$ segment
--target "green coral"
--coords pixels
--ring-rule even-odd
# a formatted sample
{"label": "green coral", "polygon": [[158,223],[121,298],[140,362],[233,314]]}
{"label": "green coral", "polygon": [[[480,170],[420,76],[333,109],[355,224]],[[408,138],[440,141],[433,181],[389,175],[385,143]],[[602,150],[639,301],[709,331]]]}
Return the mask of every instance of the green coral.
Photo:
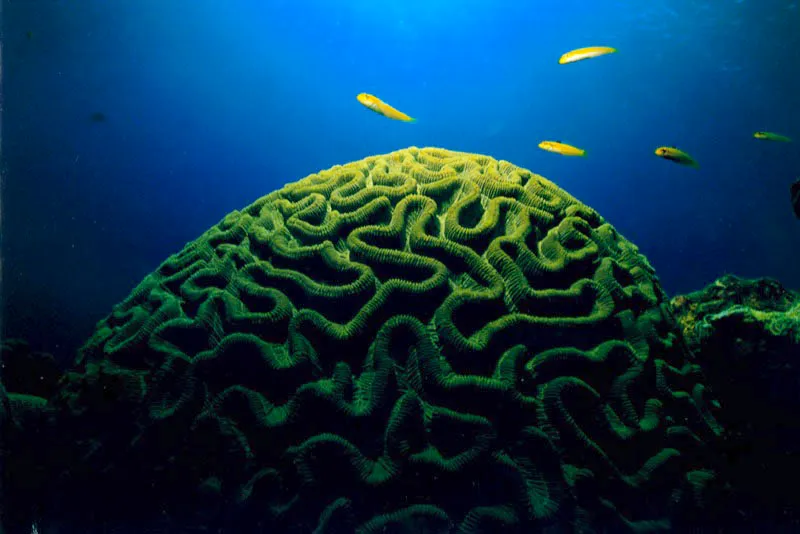
{"label": "green coral", "polygon": [[[630,530],[667,530],[695,511],[714,482],[704,444],[720,434],[697,366],[688,359],[661,289],[647,260],[596,213],[541,176],[491,157],[432,149],[410,148],[323,171],[291,184],[232,214],[163,263],[100,323],[52,404],[62,412],[56,427],[94,477],[66,465],[62,485],[102,493],[124,482],[130,495],[145,493],[169,516],[221,528],[263,528],[271,532],[512,532],[555,524]],[[113,497],[105,498],[102,510],[116,510]]]}
{"label": "green coral", "polygon": [[687,339],[723,407],[719,415],[726,429],[724,445],[720,452],[726,463],[729,481],[736,489],[740,516],[758,526],[755,530],[795,530],[800,519],[800,493],[786,489],[794,486],[800,475],[800,318],[800,294],[786,289],[775,280],[764,278],[752,280],[726,275],[700,291],[673,298],[672,303],[677,318],[683,324]]}
{"label": "green coral", "polygon": [[761,310],[738,304],[720,312],[708,315],[701,324],[697,326],[699,332],[713,328],[713,324],[719,321],[729,319],[735,316],[739,316],[740,320],[745,323],[759,323],[766,332],[773,336],[787,336],[796,343],[800,343],[800,331],[797,326],[800,321],[800,303],[785,311]]}

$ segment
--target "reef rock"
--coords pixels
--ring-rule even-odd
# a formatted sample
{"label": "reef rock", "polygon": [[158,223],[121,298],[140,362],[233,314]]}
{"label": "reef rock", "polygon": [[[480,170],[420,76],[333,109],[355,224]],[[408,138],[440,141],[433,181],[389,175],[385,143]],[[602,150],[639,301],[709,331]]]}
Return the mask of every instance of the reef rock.
{"label": "reef rock", "polygon": [[721,278],[701,291],[672,298],[672,306],[689,344],[705,371],[714,394],[722,404],[719,417],[726,429],[726,447],[732,483],[743,502],[738,507],[757,522],[793,522],[800,529],[800,492],[795,487],[800,475],[800,294],[786,289],[777,281],[769,279],[748,280],[729,275]]}
{"label": "reef rock", "polygon": [[[714,499],[718,479],[711,446],[721,433],[698,366],[686,349],[666,297],[646,259],[602,217],[541,176],[491,157],[440,150],[410,148],[323,171],[291,184],[232,214],[166,261],[101,321],[43,410],[47,418],[34,451],[50,478],[35,502],[6,502],[51,524],[99,531],[109,524],[160,523],[175,531],[302,533],[486,532],[671,530],[701,519]],[[25,392],[8,392],[5,405]]]}

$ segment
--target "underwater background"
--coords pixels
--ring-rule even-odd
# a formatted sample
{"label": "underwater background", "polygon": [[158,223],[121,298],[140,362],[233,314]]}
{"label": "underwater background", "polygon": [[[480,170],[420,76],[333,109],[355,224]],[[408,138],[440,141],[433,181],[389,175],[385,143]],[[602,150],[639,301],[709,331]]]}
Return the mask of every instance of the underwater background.
{"label": "underwater background", "polygon": [[[800,288],[800,225],[791,211],[788,188],[800,173],[798,145],[753,140],[755,130],[770,130],[800,139],[800,12],[796,0],[593,2],[394,0],[213,2],[205,0],[68,1],[32,0],[2,3],[2,294],[4,335],[27,338],[36,349],[69,355],[90,335],[94,325],[149,272],[232,210],[320,169],[409,146],[432,146],[491,155],[542,174],[599,212],[648,257],[669,294],[696,290],[723,274],[776,277],[789,288]],[[392,121],[366,110],[354,97],[369,92],[418,119],[414,124]],[[590,44],[615,46],[618,54],[568,65],[557,64],[561,53]],[[699,160],[700,170],[673,164],[652,154],[661,145],[677,145]],[[566,158],[536,148],[543,139],[561,140],[587,150],[587,158]]]}

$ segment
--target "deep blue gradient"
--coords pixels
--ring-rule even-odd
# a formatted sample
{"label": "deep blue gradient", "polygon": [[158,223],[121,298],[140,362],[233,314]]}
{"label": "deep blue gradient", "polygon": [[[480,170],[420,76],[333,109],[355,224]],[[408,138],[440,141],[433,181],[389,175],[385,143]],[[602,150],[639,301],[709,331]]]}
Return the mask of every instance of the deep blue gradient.
{"label": "deep blue gradient", "polygon": [[[29,338],[37,348],[63,353],[75,349],[99,320],[159,263],[230,212],[291,181],[330,166],[410,146],[433,146],[489,154],[541,173],[601,213],[648,256],[670,294],[697,289],[724,273],[776,277],[791,287],[800,287],[800,224],[791,213],[788,188],[800,171],[800,11],[796,0],[650,0],[646,2],[587,0],[315,0],[128,0],[14,1],[3,3],[3,206],[2,235],[4,334]],[[415,125],[392,121],[366,110],[354,98],[368,91],[418,119]],[[569,65],[556,63],[562,52],[587,45],[615,45],[620,53]],[[659,145],[678,145],[701,162],[698,171],[653,156]],[[542,139],[560,140],[587,149],[588,158],[566,158],[537,149]],[[776,131],[796,138],[790,145],[753,140],[755,130]],[[103,112],[106,122],[92,122],[94,112]]]}

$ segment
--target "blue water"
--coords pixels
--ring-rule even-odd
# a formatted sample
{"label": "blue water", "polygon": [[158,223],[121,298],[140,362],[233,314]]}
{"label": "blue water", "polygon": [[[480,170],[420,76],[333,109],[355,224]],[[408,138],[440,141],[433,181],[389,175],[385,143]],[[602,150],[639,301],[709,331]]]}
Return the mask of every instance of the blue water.
{"label": "blue water", "polygon": [[[320,169],[409,146],[436,146],[491,155],[543,174],[598,211],[647,255],[670,294],[698,289],[724,273],[776,277],[790,287],[800,288],[800,223],[791,212],[788,188],[800,172],[800,11],[797,0],[504,1],[500,0],[244,0],[226,2],[202,0],[27,0],[3,3],[2,240],[4,329],[7,335],[26,337],[38,348],[62,353],[72,350],[90,334],[92,327],[150,271],[228,213],[285,184]],[[361,107],[354,96],[369,92],[418,119],[414,124],[391,121]],[[592,44],[618,47],[617,54],[563,66],[556,62],[564,51]],[[659,145],[677,145],[700,161],[700,171],[654,157]],[[561,140],[587,149],[588,158],[566,158],[537,149],[542,139]],[[796,139],[791,145],[753,140],[756,129],[780,132]],[[92,113],[103,113],[105,121],[92,121]]]}

